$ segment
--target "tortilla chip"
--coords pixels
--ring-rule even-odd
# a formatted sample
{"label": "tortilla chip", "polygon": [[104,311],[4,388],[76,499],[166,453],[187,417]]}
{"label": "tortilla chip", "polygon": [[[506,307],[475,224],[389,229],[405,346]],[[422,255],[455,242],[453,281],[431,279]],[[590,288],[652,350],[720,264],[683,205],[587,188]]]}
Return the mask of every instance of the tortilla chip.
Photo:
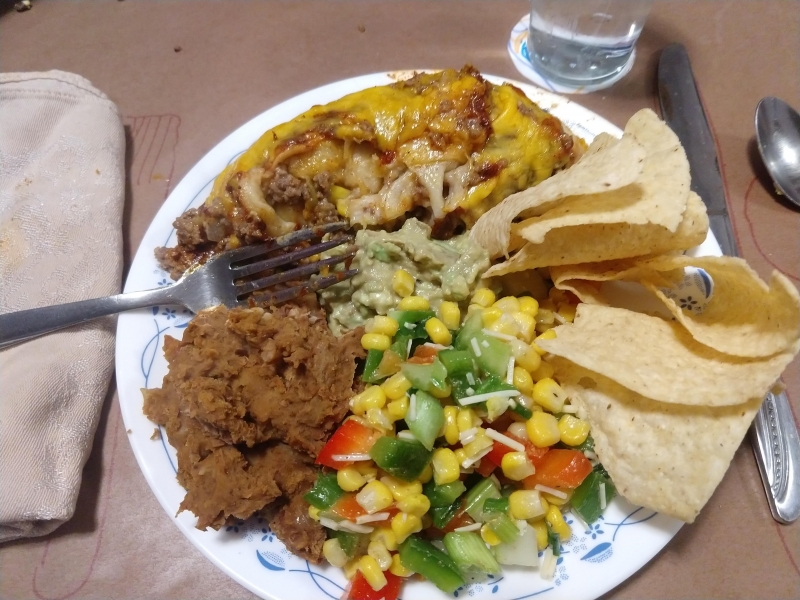
{"label": "tortilla chip", "polygon": [[509,196],[482,216],[470,232],[471,239],[486,248],[492,257],[497,257],[508,251],[510,239],[510,227],[514,218],[526,211],[543,212],[569,196],[582,196],[615,190],[631,185],[641,177],[646,150],[630,134],[615,143],[611,143],[606,139],[603,149],[586,155],[569,169],[559,172],[536,186]]}
{"label": "tortilla chip", "polygon": [[710,498],[723,477],[761,402],[761,398],[754,398],[742,404],[714,407],[667,404],[648,399],[600,375],[574,366],[562,359],[556,359],[553,363],[571,402],[584,411],[591,425],[595,451],[620,494],[632,502],[691,523]]}
{"label": "tortilla chip", "polygon": [[753,398],[763,398],[792,359],[799,346],[765,359],[748,359],[723,354],[698,342],[678,323],[624,309],[586,304],[579,304],[574,322],[555,327],[556,338],[536,341],[542,349],[609,378],[623,386],[648,398],[666,403],[700,406],[724,406],[744,403]]}
{"label": "tortilla chip", "polygon": [[[645,148],[646,154],[642,174],[634,184],[609,192],[567,198],[541,215],[535,216],[511,227],[513,233],[535,244],[543,243],[549,231],[570,226],[602,223],[611,224],[644,225],[648,223],[661,226],[674,234],[682,222],[689,194],[690,174],[688,161],[677,137],[652,111],[644,110],[633,115],[626,127],[626,133],[633,136]],[[621,255],[630,256],[657,253],[660,249],[652,249]]]}
{"label": "tortilla chip", "polygon": [[[763,282],[744,260],[731,257],[662,256],[645,260],[634,260],[556,267],[551,269],[554,285],[560,289],[570,289],[584,302],[596,304],[611,304],[597,285],[578,284],[578,280],[598,282],[616,280],[638,282],[655,294],[670,312],[691,334],[697,341],[726,354],[744,357],[766,357],[792,348],[800,337],[800,294],[788,279],[777,271],[773,272],[768,285]],[[659,288],[668,288],[683,275],[683,269],[690,266],[705,269],[714,281],[714,291],[704,311],[699,314],[683,310]]]}
{"label": "tortilla chip", "polygon": [[654,259],[643,264],[647,268],[661,271],[692,266],[705,269],[714,281],[714,291],[704,311],[698,314],[685,311],[652,283],[645,283],[660,299],[697,341],[726,354],[745,357],[767,357],[794,347],[800,337],[800,295],[792,283],[778,271],[773,271],[768,285],[763,282],[755,271],[742,259],[730,257],[695,257],[677,256]]}
{"label": "tortilla chip", "polygon": [[[683,220],[674,234],[662,226],[652,224],[634,225],[624,223],[581,225],[548,231],[543,244],[527,244],[508,260],[491,267],[483,277],[488,277],[546,266],[556,266],[568,264],[604,262],[611,260],[687,250],[702,243],[708,232],[708,219],[704,204],[693,191],[689,196]],[[567,278],[577,279],[581,277],[566,277],[562,275],[562,281]],[[557,288],[559,283],[554,278]]]}

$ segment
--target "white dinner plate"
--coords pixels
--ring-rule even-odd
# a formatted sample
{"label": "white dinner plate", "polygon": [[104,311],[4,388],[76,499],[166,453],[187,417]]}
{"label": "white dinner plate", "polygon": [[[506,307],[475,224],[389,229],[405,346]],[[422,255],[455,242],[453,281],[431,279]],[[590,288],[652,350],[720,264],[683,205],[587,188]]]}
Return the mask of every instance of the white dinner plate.
{"label": "white dinner plate", "polygon": [[[116,350],[116,375],[122,414],[136,459],[147,481],[170,519],[208,559],[245,587],[264,598],[276,600],[324,600],[340,598],[347,583],[340,569],[314,565],[289,553],[261,519],[255,519],[218,530],[197,531],[195,516],[187,511],[175,516],[185,491],[176,481],[176,454],[162,430],[160,439],[153,439],[155,425],[144,416],[141,388],[159,387],[168,368],[162,350],[165,335],[179,338],[193,314],[179,307],[161,306],[125,313],[119,317]],[[520,600],[529,598],[583,600],[594,599],[627,579],[650,560],[668,543],[682,525],[679,521],[633,505],[618,497],[610,504],[602,517],[587,529],[566,515],[574,534],[564,546],[553,580],[543,580],[535,569],[505,568],[502,576],[470,584],[456,591],[452,596],[502,600]],[[208,197],[214,177],[267,130],[318,104],[323,104],[367,87],[391,83],[411,72],[366,75],[333,83],[296,96],[262,113],[236,130],[205,155],[173,190],[147,230],[130,269],[124,292],[155,288],[170,283],[168,274],[159,267],[153,255],[154,247],[175,245],[174,219],[189,208],[198,206]],[[512,82],[543,108],[553,114],[588,141],[601,132],[622,135],[617,127],[576,103],[522,82]],[[405,600],[447,598],[429,582],[406,582],[401,594]],[[710,238],[698,253],[719,254],[717,243]],[[486,79],[499,84],[504,80],[486,75]]]}

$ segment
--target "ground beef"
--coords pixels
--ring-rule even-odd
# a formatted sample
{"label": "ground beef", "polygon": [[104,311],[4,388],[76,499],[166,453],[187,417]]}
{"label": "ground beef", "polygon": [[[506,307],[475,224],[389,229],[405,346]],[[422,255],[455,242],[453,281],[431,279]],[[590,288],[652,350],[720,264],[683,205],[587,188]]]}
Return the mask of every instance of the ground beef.
{"label": "ground beef", "polygon": [[258,512],[268,511],[276,522],[275,532],[291,551],[318,562],[324,535],[319,525],[307,518],[298,518],[300,498],[312,485],[318,473],[312,462],[334,428],[342,421],[348,409],[347,401],[353,394],[357,359],[365,356],[359,342],[361,330],[339,339],[330,334],[323,311],[287,304],[274,310],[215,308],[198,314],[186,329],[182,340],[166,337],[164,351],[170,368],[161,388],[144,390],[144,413],[167,430],[168,440],[178,450],[178,480],[187,492],[180,509],[192,511],[198,518],[197,528],[220,528],[230,518],[245,519]]}
{"label": "ground beef", "polygon": [[[190,266],[205,262],[210,256],[241,245],[248,245],[272,239],[263,221],[256,215],[237,205],[227,210],[219,198],[215,198],[196,208],[189,209],[177,218],[172,225],[176,228],[177,245],[171,248],[163,247],[156,248],[155,255],[162,268],[170,273],[172,279],[178,279]],[[331,184],[331,176],[324,172],[316,175],[309,183],[292,175],[284,167],[277,167],[272,177],[266,182],[264,191],[267,202],[276,207],[283,205],[293,206],[298,216],[297,223],[298,227],[324,224],[340,220],[335,206],[327,200]]]}

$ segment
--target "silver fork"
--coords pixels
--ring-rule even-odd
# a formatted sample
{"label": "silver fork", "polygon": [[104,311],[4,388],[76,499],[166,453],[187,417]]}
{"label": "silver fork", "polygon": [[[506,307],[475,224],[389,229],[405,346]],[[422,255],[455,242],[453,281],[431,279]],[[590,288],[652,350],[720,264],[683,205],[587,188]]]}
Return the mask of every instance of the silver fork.
{"label": "silver fork", "polygon": [[[0,315],[0,349],[50,332],[105,316],[125,311],[159,305],[181,305],[196,313],[201,310],[222,304],[230,308],[249,305],[248,296],[253,292],[282,283],[307,278],[327,267],[343,262],[355,254],[354,248],[347,252],[253,280],[236,281],[256,274],[290,264],[352,241],[353,237],[345,236],[268,258],[258,259],[280,250],[347,228],[347,223],[335,223],[311,228],[301,229],[266,243],[248,246],[218,254],[210,259],[203,265],[185,273],[176,283],[161,288],[14,312]],[[351,269],[303,282],[271,293],[260,294],[257,301],[277,304],[328,287],[355,275],[358,270]]]}

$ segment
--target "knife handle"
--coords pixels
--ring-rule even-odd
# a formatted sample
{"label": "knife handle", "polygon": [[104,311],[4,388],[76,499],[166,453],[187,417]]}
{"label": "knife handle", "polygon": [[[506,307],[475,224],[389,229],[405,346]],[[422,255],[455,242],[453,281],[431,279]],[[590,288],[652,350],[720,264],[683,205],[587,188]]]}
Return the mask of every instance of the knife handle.
{"label": "knife handle", "polygon": [[796,520],[800,514],[800,439],[785,392],[778,394],[768,393],[755,417],[751,430],[752,441],[754,452],[773,517],[780,523],[788,524]]}

